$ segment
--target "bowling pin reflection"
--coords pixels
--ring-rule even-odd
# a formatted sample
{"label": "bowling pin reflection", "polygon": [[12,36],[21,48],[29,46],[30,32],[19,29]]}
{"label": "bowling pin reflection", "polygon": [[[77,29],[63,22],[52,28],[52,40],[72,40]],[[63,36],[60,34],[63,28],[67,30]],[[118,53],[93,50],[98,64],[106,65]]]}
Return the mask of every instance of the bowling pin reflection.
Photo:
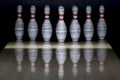
{"label": "bowling pin reflection", "polygon": [[59,65],[58,73],[59,79],[63,79],[64,75],[64,64],[66,60],[67,56],[67,53],[64,43],[59,43],[56,50],[56,59]]}
{"label": "bowling pin reflection", "polygon": [[48,43],[44,43],[42,51],[42,59],[44,62],[44,71],[45,75],[48,75],[50,71],[49,66],[49,64],[52,58],[52,49],[50,44]]}
{"label": "bowling pin reflection", "polygon": [[[31,42],[29,43],[30,49],[29,47],[28,52],[29,60],[31,64],[31,72],[34,72],[32,73],[36,72],[35,65],[36,59],[37,61],[38,50],[39,49],[35,48],[36,44],[35,42]],[[35,47],[32,47],[33,46]]]}
{"label": "bowling pin reflection", "polygon": [[89,41],[85,43],[85,47],[86,47],[84,50],[84,58],[86,62],[86,72],[89,73],[91,72],[91,62],[93,58],[93,49],[90,48],[90,45],[93,43]]}
{"label": "bowling pin reflection", "polygon": [[97,55],[99,63],[99,68],[100,72],[103,72],[104,70],[104,62],[106,57],[107,51],[106,53],[106,49],[104,49],[100,48],[102,49],[97,49]]}
{"label": "bowling pin reflection", "polygon": [[105,40],[99,40],[98,46],[103,47],[97,50],[97,55],[99,62],[99,69],[102,73],[104,70],[104,61],[107,53],[105,47],[104,49],[105,45],[106,44],[107,44]]}
{"label": "bowling pin reflection", "polygon": [[77,68],[77,64],[80,58],[80,49],[76,47],[80,46],[77,44],[79,43],[72,43],[70,51],[70,57],[73,64],[73,66],[72,71],[74,76],[76,76],[78,71]]}
{"label": "bowling pin reflection", "polygon": [[[15,52],[17,64],[17,71],[21,72],[22,70],[22,64],[24,53],[24,52],[23,48],[15,48]],[[24,44],[21,42],[21,41],[17,41],[15,44],[15,46],[19,46]]]}

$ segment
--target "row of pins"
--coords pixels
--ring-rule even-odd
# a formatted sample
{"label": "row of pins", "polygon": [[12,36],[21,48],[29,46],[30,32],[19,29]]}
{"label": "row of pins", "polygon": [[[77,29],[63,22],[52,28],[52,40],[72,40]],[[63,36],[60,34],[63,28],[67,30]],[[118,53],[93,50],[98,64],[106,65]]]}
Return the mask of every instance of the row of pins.
{"label": "row of pins", "polygon": [[[58,8],[59,18],[58,23],[57,21],[55,32],[56,32],[56,36],[58,40],[58,42],[64,42],[66,38],[67,34],[68,30],[67,32],[67,27],[64,20],[64,14],[65,10],[63,6],[59,6]],[[81,33],[81,26],[78,20],[78,7],[74,5],[72,8],[73,15],[73,19],[71,20],[70,27],[70,35],[72,39],[72,41],[78,42],[77,41],[79,40]],[[53,32],[53,28],[51,22],[49,18],[50,12],[50,6],[48,5],[46,5],[44,9],[45,18],[42,25],[42,36],[45,42],[49,42],[51,38]],[[94,28],[93,23],[91,17],[92,10],[91,6],[86,6],[86,20],[84,24],[83,30],[86,41],[87,40],[91,41],[93,37],[94,32]],[[38,25],[35,18],[36,8],[33,4],[30,8],[31,18],[28,24],[28,35],[31,41],[35,41],[37,36],[38,36]],[[97,32],[99,39],[103,39],[104,40],[107,33],[107,27],[104,17],[104,7],[102,4],[99,8],[100,17],[98,21],[97,28]],[[20,5],[19,4],[17,8],[18,16],[18,17],[15,24],[15,33],[17,40],[22,40],[22,39],[24,32],[24,23],[22,19],[22,6]]]}

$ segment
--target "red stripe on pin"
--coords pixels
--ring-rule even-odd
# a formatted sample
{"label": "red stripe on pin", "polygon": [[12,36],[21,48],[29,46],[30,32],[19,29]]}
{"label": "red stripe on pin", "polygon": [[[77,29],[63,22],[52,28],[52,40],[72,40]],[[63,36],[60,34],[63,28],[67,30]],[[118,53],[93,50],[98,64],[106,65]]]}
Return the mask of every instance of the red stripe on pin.
{"label": "red stripe on pin", "polygon": [[31,17],[31,19],[35,19],[35,17]]}
{"label": "red stripe on pin", "polygon": [[64,16],[64,14],[59,14],[59,16]]}
{"label": "red stripe on pin", "polygon": [[73,16],[77,16],[77,14],[73,14]]}
{"label": "red stripe on pin", "polygon": [[45,20],[49,20],[49,18],[45,18]]}
{"label": "red stripe on pin", "polygon": [[21,14],[21,12],[17,12],[17,14]]}
{"label": "red stripe on pin", "polygon": [[31,15],[35,15],[35,13],[31,13]]}
{"label": "red stripe on pin", "polygon": [[64,20],[64,18],[59,18],[59,20]]}
{"label": "red stripe on pin", "polygon": [[45,14],[45,16],[49,16],[49,14]]}
{"label": "red stripe on pin", "polygon": [[73,18],[73,20],[77,20],[79,18]]}
{"label": "red stripe on pin", "polygon": [[18,18],[23,18],[20,16],[18,16]]}

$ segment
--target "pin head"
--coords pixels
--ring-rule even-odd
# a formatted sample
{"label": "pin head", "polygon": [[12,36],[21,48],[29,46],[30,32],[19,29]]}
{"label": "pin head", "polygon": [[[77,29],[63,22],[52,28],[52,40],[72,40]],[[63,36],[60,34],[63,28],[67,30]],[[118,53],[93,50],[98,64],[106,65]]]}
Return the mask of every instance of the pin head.
{"label": "pin head", "polygon": [[104,6],[102,5],[99,7],[99,11],[100,13],[104,13]]}
{"label": "pin head", "polygon": [[19,5],[17,7],[17,12],[20,13],[22,12],[22,7],[23,6]]}
{"label": "pin head", "polygon": [[36,8],[33,4],[30,9],[30,12],[34,14],[36,12]]}
{"label": "pin head", "polygon": [[47,14],[51,13],[50,12],[50,8],[47,4],[44,9],[44,13]]}
{"label": "pin head", "polygon": [[63,6],[59,6],[58,9],[59,14],[64,14],[64,7]]}
{"label": "pin head", "polygon": [[72,8],[72,10],[73,14],[77,14],[78,12],[78,7],[74,5]]}
{"label": "pin head", "polygon": [[86,12],[87,14],[91,14],[92,9],[91,6],[87,6],[86,8]]}

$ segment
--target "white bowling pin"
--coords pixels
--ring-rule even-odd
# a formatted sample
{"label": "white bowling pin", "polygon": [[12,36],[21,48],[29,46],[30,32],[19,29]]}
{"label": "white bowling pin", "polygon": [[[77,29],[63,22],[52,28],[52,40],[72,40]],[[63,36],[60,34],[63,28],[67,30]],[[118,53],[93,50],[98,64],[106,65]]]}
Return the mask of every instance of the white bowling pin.
{"label": "white bowling pin", "polygon": [[78,16],[77,17],[78,11],[78,7],[77,6],[73,6],[72,9],[73,14],[73,18],[70,25],[70,34],[73,42],[74,41],[78,41],[80,36],[81,30],[81,28],[77,18]]}
{"label": "white bowling pin", "polygon": [[48,43],[44,43],[42,51],[42,59],[44,62],[45,67],[44,65],[44,71],[46,75],[48,75],[50,71],[49,66],[49,64],[52,58],[52,52],[51,45]]}
{"label": "white bowling pin", "polygon": [[52,34],[52,27],[49,17],[50,12],[50,8],[47,4],[44,9],[45,17],[45,19],[42,25],[42,34],[44,41],[50,41]]}
{"label": "white bowling pin", "polygon": [[64,7],[63,6],[59,6],[58,9],[59,14],[59,18],[58,22],[56,26],[56,35],[59,43],[60,42],[64,42],[67,34],[67,30],[66,25],[64,21]]}
{"label": "white bowling pin", "polygon": [[15,23],[15,35],[17,39],[18,40],[22,40],[22,39],[24,32],[24,23],[22,17],[22,7],[23,6],[19,5],[17,7],[17,11],[18,15],[17,13],[17,19]]}
{"label": "white bowling pin", "polygon": [[104,6],[102,4],[99,8],[100,17],[98,22],[97,25],[97,31],[99,39],[105,39],[105,38],[107,31],[107,27],[104,17]]}
{"label": "white bowling pin", "polygon": [[30,40],[34,41],[34,39],[35,41],[38,33],[38,25],[35,18],[36,8],[33,4],[30,8],[31,17],[30,21],[28,25],[28,33]]}
{"label": "white bowling pin", "polygon": [[87,6],[86,9],[86,14],[87,18],[84,25],[84,35],[86,40],[92,40],[92,39],[94,32],[94,28],[91,18],[91,14],[92,10],[91,6]]}
{"label": "white bowling pin", "polygon": [[31,48],[28,49],[28,52],[29,60],[31,64],[31,72],[35,73],[34,72],[36,71],[35,67],[35,63],[37,59],[38,51],[37,49],[33,47],[33,48],[31,47],[36,45],[36,43],[34,42],[30,42],[29,45]]}

